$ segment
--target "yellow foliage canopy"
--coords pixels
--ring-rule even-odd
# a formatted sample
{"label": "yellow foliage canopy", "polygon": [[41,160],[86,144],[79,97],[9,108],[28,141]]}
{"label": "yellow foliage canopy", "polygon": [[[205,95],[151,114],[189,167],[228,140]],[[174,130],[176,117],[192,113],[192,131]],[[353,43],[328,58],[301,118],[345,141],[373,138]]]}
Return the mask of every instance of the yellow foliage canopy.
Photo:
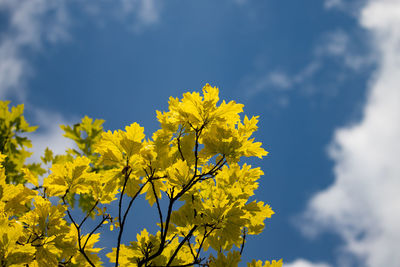
{"label": "yellow foliage canopy", "polygon": [[[43,169],[40,164],[26,166],[25,159],[28,153],[24,148],[31,146],[28,139],[12,139],[21,133],[35,130],[22,117],[23,105],[8,111],[8,102],[0,102],[0,161],[2,165],[0,169],[0,261],[2,266],[24,265],[37,266],[102,266],[98,253],[102,249],[95,246],[101,237],[99,231],[105,223],[118,234],[116,245],[107,256],[115,266],[238,266],[247,236],[260,234],[265,226],[264,221],[275,213],[270,206],[253,198],[259,179],[263,174],[262,170],[240,162],[243,157],[262,157],[268,155],[259,142],[255,142],[252,136],[257,129],[258,117],[242,117],[243,105],[232,101],[219,103],[219,89],[206,84],[201,93],[184,93],[182,99],[170,97],[169,110],[165,112],[156,111],[161,128],[146,140],[143,127],[135,122],[121,130],[104,132],[102,125],[103,121],[84,117],[81,122],[73,126],[61,126],[66,136],[76,142],[76,148],[68,150],[65,155],[54,155],[48,148],[42,158]],[[159,217],[158,230],[154,235],[144,229],[128,244],[122,243],[121,239],[132,204],[142,193]],[[254,261],[247,266],[264,266],[281,267],[283,261]],[[82,215],[79,219],[70,212],[78,199]],[[118,215],[109,211],[110,204],[118,207]],[[200,255],[209,249],[214,252],[205,258]],[[87,221],[91,221],[92,230],[88,230]],[[14,143],[11,150],[8,141]]]}

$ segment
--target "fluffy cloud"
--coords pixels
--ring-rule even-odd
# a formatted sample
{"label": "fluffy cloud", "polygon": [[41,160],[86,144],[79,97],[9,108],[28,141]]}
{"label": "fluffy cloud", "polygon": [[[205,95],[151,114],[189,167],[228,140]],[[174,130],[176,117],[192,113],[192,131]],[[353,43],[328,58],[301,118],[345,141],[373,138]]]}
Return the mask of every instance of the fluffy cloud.
{"label": "fluffy cloud", "polygon": [[368,98],[364,108],[362,120],[353,125],[337,129],[333,142],[330,148],[330,154],[335,163],[334,172],[336,177],[334,183],[325,190],[316,194],[310,201],[306,216],[313,224],[304,230],[308,231],[318,229],[334,229],[344,240],[344,251],[357,257],[359,265],[372,267],[379,266],[395,267],[400,265],[400,255],[397,248],[400,243],[400,167],[398,154],[400,150],[400,10],[400,2],[396,0],[370,0],[360,11],[359,18],[361,26],[370,32],[373,37],[373,42],[378,61],[378,65],[375,74],[370,83]]}
{"label": "fluffy cloud", "polygon": [[29,64],[26,59],[27,52],[32,51],[38,51],[45,43],[49,42],[53,43],[66,38],[67,34],[66,29],[68,25],[68,21],[65,8],[64,1],[32,0],[0,0],[0,9],[6,17],[5,27],[0,40],[0,97],[16,96],[20,99],[24,99],[24,93],[23,88],[25,80],[32,72]]}
{"label": "fluffy cloud", "polygon": [[355,15],[359,13],[360,9],[364,7],[366,1],[364,0],[325,0],[324,3],[324,7],[328,9],[337,9],[350,14]]}
{"label": "fluffy cloud", "polygon": [[327,33],[324,37],[320,45],[316,47],[315,52],[317,56],[321,61],[325,57],[329,57],[335,59],[341,63],[348,68],[354,71],[358,71],[362,70],[366,66],[370,66],[375,60],[374,54],[362,51],[367,44],[360,44],[360,39],[364,41],[364,38],[352,38],[350,33],[348,33],[343,30],[338,29],[332,32]]}
{"label": "fluffy cloud", "polygon": [[[20,101],[27,102],[25,89],[27,80],[34,71],[27,58],[28,53],[32,53],[39,52],[44,46],[68,39],[68,31],[69,21],[65,1],[31,0],[0,0],[0,10],[6,14],[6,23],[0,41],[0,98],[15,97]],[[31,123],[40,125],[39,131],[28,136],[32,141],[34,155],[27,161],[34,162],[38,162],[43,154],[45,148],[50,145],[55,153],[63,153],[67,147],[72,147],[72,143],[66,139],[62,137],[62,131],[58,125],[68,123],[61,115],[54,112],[48,112],[34,108],[27,112],[33,112],[34,121]]]}
{"label": "fluffy cloud", "polygon": [[12,41],[7,41],[0,44],[0,97],[3,98],[9,95],[11,90],[14,90],[13,94],[16,94],[18,98],[22,98],[22,91],[18,89],[20,85],[21,78],[25,70],[25,64],[23,60],[17,55],[17,50],[15,46]]}
{"label": "fluffy cloud", "polygon": [[145,25],[150,25],[159,21],[159,11],[160,7],[158,3],[155,2],[155,0],[121,0],[122,8],[121,12],[127,16],[132,16],[132,13],[136,18],[136,24],[134,24],[134,29],[138,30]]}
{"label": "fluffy cloud", "polygon": [[[321,67],[322,63],[318,60],[314,60],[307,65],[297,73],[292,75],[287,73],[283,71],[273,71],[261,76],[257,77],[248,77],[243,84],[250,84],[246,90],[247,97],[253,97],[258,94],[264,92],[268,92],[274,96],[274,103],[278,103],[282,107],[286,107],[289,103],[289,93],[294,87],[301,86],[312,78]],[[307,94],[310,88],[304,87],[302,89],[302,93]]]}
{"label": "fluffy cloud", "polygon": [[163,5],[162,1],[148,0],[117,0],[113,1],[103,0],[96,1],[86,0],[82,0],[78,1],[75,1],[84,12],[89,15],[96,24],[101,26],[111,19],[123,21],[124,26],[129,28],[134,32],[141,32],[147,27],[155,24],[159,22],[161,10]]}
{"label": "fluffy cloud", "polygon": [[[72,125],[73,123],[55,112],[51,112],[39,109],[35,109],[33,110],[28,110],[34,113],[35,120],[31,125],[39,125],[39,129],[35,132],[28,135],[29,138],[32,142],[32,147],[31,151],[33,154],[28,160],[28,162],[40,162],[40,157],[44,155],[44,150],[48,147],[56,154],[63,154],[67,148],[75,148],[74,142],[71,140],[63,137],[63,132],[59,125]],[[79,120],[73,120],[75,122]]]}
{"label": "fluffy cloud", "polygon": [[[368,38],[364,32],[358,28],[350,30],[338,29],[324,33],[315,44],[310,61],[297,71],[290,73],[280,69],[260,74],[250,75],[244,79],[243,84],[247,86],[246,90],[247,97],[251,98],[261,93],[267,93],[272,103],[285,107],[289,104],[291,95],[292,89],[296,89],[302,96],[314,96],[319,93],[328,97],[334,95],[339,86],[332,87],[328,84],[334,84],[338,85],[355,74],[360,74],[375,63],[376,59],[376,55],[370,51],[370,46],[365,42],[365,38]],[[316,76],[327,72],[335,75],[333,79],[317,85]],[[332,73],[331,64],[335,64],[337,66]],[[319,90],[315,88],[324,88]]]}
{"label": "fluffy cloud", "polygon": [[299,259],[291,263],[286,264],[285,262],[284,266],[287,267],[330,267],[330,265],[323,263],[313,263],[309,261],[303,259]]}
{"label": "fluffy cloud", "polygon": [[[70,39],[71,18],[69,12],[69,6],[76,3],[93,19],[105,18],[104,12],[111,13],[109,9],[101,10],[101,3],[94,1],[86,1],[48,0],[0,0],[0,11],[4,19],[1,31],[0,46],[0,99],[12,97],[26,103],[30,101],[27,97],[27,81],[34,73],[34,69],[28,59],[30,54],[42,52],[43,48],[54,43]],[[63,137],[59,124],[71,124],[62,115],[32,107],[30,111],[34,114],[34,123],[40,126],[39,131],[30,135],[33,145],[33,156],[29,161],[39,161],[46,147],[50,145],[54,152],[60,154],[73,145],[71,141]],[[159,17],[159,6],[152,0],[119,0],[114,3],[115,9],[115,19],[122,14],[124,19],[129,20],[136,30],[140,28],[157,22]]]}
{"label": "fluffy cloud", "polygon": [[26,79],[35,72],[27,59],[29,53],[36,53],[40,51],[47,45],[68,39],[70,36],[69,32],[72,22],[69,12],[69,6],[76,4],[96,21],[100,19],[110,18],[109,13],[114,14],[114,18],[121,18],[127,21],[131,24],[134,30],[138,30],[146,26],[156,23],[159,18],[160,6],[153,0],[118,0],[112,5],[115,9],[104,8],[100,1],[73,1],[59,0],[55,1],[51,0],[0,0],[0,11],[4,18],[4,27],[1,31],[0,48],[0,97],[3,98],[13,96],[25,102],[25,95]]}

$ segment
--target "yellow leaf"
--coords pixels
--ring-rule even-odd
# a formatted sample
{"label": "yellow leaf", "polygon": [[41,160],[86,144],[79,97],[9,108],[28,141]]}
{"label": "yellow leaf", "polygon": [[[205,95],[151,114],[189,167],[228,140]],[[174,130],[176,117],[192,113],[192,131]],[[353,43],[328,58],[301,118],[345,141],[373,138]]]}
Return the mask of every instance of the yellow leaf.
{"label": "yellow leaf", "polygon": [[178,186],[176,187],[181,188],[186,185],[187,185],[190,180],[191,176],[191,175],[189,167],[186,162],[179,159],[178,161],[174,163],[171,167],[167,169],[168,177],[168,182],[173,186]]}
{"label": "yellow leaf", "polygon": [[283,263],[281,258],[279,261],[272,260],[274,261],[271,262],[267,261],[263,264],[261,260],[256,261],[256,260],[251,261],[253,262],[247,263],[247,267],[282,267]]}
{"label": "yellow leaf", "polygon": [[24,178],[30,183],[36,186],[37,187],[39,186],[38,179],[38,177],[33,174],[30,170],[26,168],[22,168],[22,172],[26,175],[25,176]]}

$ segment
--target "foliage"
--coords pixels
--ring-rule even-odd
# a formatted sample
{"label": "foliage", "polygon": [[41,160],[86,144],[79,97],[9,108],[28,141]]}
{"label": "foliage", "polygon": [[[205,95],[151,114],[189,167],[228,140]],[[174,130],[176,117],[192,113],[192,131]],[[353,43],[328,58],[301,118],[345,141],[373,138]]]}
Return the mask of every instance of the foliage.
{"label": "foliage", "polygon": [[24,161],[32,154],[25,149],[31,147],[31,142],[25,137],[21,136],[21,134],[34,131],[38,127],[31,126],[27,123],[23,115],[24,105],[13,106],[10,111],[8,107],[10,101],[0,101],[0,153],[7,155],[3,163],[6,171],[6,176],[7,182],[20,183],[24,183],[22,168],[27,168],[39,175],[44,173],[36,164],[25,165]]}
{"label": "foliage", "polygon": [[[161,128],[154,133],[151,138],[145,138],[144,129],[136,123],[114,132],[102,130],[103,121],[84,117],[81,122],[72,126],[61,126],[66,137],[75,141],[76,147],[67,151],[65,155],[54,155],[50,149],[46,149],[41,164],[25,165],[25,159],[31,154],[25,149],[31,146],[30,141],[19,134],[33,131],[37,128],[28,125],[23,116],[23,106],[8,108],[9,102],[0,102],[0,161],[2,165],[0,173],[0,266],[99,266],[103,264],[98,254],[101,249],[95,246],[100,238],[100,231],[105,224],[118,234],[115,246],[107,256],[110,262],[117,266],[238,266],[247,236],[260,234],[264,227],[264,220],[274,213],[270,207],[261,201],[250,200],[258,186],[257,181],[264,172],[247,164],[239,164],[241,157],[261,157],[268,154],[251,136],[257,129],[258,117],[240,119],[243,106],[232,101],[219,103],[219,90],[207,84],[203,89],[203,93],[185,93],[182,99],[170,97],[168,112],[156,112]],[[159,217],[158,230],[154,235],[143,229],[129,245],[121,242],[131,208],[134,202],[142,194]],[[263,262],[254,260],[247,266],[282,266],[282,261]],[[71,212],[77,201],[82,212],[79,220]],[[112,205],[118,206],[118,214],[111,214]]]}

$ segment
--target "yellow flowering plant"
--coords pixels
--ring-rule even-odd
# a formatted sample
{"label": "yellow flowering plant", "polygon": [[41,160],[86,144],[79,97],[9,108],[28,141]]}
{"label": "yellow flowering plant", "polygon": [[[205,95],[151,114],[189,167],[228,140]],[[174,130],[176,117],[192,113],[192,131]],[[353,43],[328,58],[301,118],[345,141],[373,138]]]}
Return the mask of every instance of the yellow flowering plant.
{"label": "yellow flowering plant", "polygon": [[[96,246],[105,225],[115,232],[116,239],[111,252],[105,255],[113,266],[239,266],[247,235],[259,235],[264,227],[264,221],[274,214],[270,206],[261,201],[250,200],[258,186],[257,181],[264,172],[240,161],[244,157],[262,157],[268,155],[259,142],[255,142],[252,135],[257,129],[258,117],[240,117],[244,106],[233,101],[219,103],[219,89],[206,84],[201,93],[184,93],[182,99],[170,97],[168,112],[156,112],[161,127],[150,138],[146,138],[143,127],[135,122],[121,130],[104,132],[102,125],[104,121],[84,117],[81,122],[72,126],[60,126],[65,132],[64,136],[75,141],[76,146],[62,155],[54,155],[50,149],[46,149],[41,164],[26,164],[25,160],[29,155],[30,140],[20,134],[36,130],[24,120],[22,105],[8,109],[9,102],[0,100],[0,266],[103,266],[99,253],[103,249]],[[128,244],[121,241],[128,222],[128,215],[134,203],[142,194],[158,216],[158,231],[150,234],[145,228]],[[247,266],[282,266],[282,260],[262,263],[254,260]],[[80,218],[71,212],[77,202],[81,212]],[[117,214],[112,214],[112,206],[117,207]]]}

